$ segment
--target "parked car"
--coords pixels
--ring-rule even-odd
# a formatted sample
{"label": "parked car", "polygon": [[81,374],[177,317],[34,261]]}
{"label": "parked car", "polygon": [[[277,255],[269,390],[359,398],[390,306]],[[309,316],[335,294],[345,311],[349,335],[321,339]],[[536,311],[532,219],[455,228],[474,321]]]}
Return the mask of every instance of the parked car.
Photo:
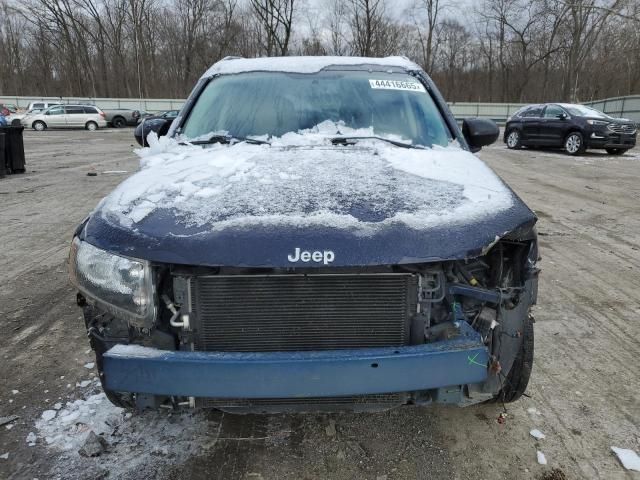
{"label": "parked car", "polygon": [[566,152],[572,155],[578,155],[584,153],[587,148],[596,149],[604,149],[611,155],[621,155],[636,145],[637,126],[630,120],[611,117],[597,110],[583,105],[573,104],[542,104],[527,106],[519,111],[507,121],[504,133],[504,140],[508,148],[515,149],[525,146],[532,147],[563,147]]}
{"label": "parked car", "polygon": [[134,132],[134,136],[141,139],[141,145],[146,146],[146,138],[149,132],[154,131],[162,135],[166,134],[173,120],[178,116],[180,110],[171,110],[139,118],[139,123]]}
{"label": "parked car", "polygon": [[62,105],[62,103],[60,102],[38,101],[34,102],[30,102],[26,110],[29,111],[43,111],[51,107],[51,106]]}
{"label": "parked car", "polygon": [[284,57],[222,60],[201,77],[176,122],[166,119],[158,131],[172,124],[164,138],[152,138],[152,147],[141,151],[142,168],[108,195],[77,229],[70,249],[70,269],[104,390],[111,401],[126,408],[204,406],[235,412],[306,411],[322,409],[380,410],[406,404],[443,403],[465,405],[486,401],[513,401],[525,392],[533,361],[533,321],[529,309],[536,301],[538,255],[534,213],[473,153],[498,139],[499,132],[494,121],[467,118],[460,129],[435,85],[420,67],[403,57]]}
{"label": "parked car", "polygon": [[48,128],[84,128],[91,131],[107,126],[104,113],[97,107],[90,105],[58,105],[49,108],[41,112],[34,113],[26,116],[21,119],[21,124],[26,127],[30,127],[38,131],[42,131]]}
{"label": "parked car", "polygon": [[124,109],[102,109],[105,115],[105,119],[109,126],[116,128],[122,128],[126,126],[136,126],[140,117],[140,110]]}

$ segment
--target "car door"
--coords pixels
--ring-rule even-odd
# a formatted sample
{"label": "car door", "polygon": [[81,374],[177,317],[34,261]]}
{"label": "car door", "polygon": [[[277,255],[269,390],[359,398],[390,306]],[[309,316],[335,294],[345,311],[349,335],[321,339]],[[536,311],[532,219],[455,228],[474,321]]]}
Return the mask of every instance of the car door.
{"label": "car door", "polygon": [[522,117],[522,124],[523,142],[528,143],[535,144],[539,143],[539,132],[543,106],[532,106],[523,112]]}
{"label": "car door", "polygon": [[72,128],[79,127],[83,127],[85,123],[86,115],[83,107],[79,106],[65,106],[65,114],[66,126]]}
{"label": "car door", "polygon": [[64,128],[66,125],[64,106],[57,106],[50,108],[44,112],[44,120],[49,128]]}
{"label": "car door", "polygon": [[542,118],[540,122],[540,144],[547,146],[560,146],[563,144],[564,136],[564,132],[568,123],[568,119],[569,117],[566,111],[558,105],[551,104],[545,107]]}

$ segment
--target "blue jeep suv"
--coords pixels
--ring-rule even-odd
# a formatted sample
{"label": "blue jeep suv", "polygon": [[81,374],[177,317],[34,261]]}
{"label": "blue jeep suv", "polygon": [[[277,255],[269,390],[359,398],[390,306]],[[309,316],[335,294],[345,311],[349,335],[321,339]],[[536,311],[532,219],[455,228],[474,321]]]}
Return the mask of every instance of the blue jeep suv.
{"label": "blue jeep suv", "polygon": [[105,392],[114,404],[126,407],[211,407],[233,412],[348,410],[379,410],[406,404],[448,403],[462,406],[490,400],[513,401],[525,391],[533,362],[533,319],[529,313],[537,295],[538,255],[534,213],[473,153],[498,139],[498,129],[491,120],[467,119],[460,129],[433,82],[418,66],[405,58],[305,57],[244,59],[232,57],[218,62],[201,77],[175,121],[155,122],[140,151],[140,170],[112,191],[78,227],[70,250],[70,270]]}

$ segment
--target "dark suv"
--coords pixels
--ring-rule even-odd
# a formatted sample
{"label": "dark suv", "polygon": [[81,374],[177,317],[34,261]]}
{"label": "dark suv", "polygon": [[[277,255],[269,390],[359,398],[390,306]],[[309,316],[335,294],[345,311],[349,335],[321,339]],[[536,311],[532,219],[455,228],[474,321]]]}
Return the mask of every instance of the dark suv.
{"label": "dark suv", "polygon": [[572,155],[583,154],[587,148],[605,149],[609,154],[620,155],[636,145],[637,126],[629,120],[614,118],[592,108],[583,105],[569,104],[542,104],[527,106],[520,110],[508,120],[505,128],[504,141],[511,150],[526,146],[555,147],[563,147],[566,152]]}

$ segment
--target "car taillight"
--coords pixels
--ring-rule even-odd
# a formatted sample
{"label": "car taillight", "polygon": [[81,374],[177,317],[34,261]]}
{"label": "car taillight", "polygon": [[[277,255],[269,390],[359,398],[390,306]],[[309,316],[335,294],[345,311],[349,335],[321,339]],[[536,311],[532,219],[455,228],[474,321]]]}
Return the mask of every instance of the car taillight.
{"label": "car taillight", "polygon": [[99,115],[104,118],[105,118],[105,113],[104,112],[100,112]]}

